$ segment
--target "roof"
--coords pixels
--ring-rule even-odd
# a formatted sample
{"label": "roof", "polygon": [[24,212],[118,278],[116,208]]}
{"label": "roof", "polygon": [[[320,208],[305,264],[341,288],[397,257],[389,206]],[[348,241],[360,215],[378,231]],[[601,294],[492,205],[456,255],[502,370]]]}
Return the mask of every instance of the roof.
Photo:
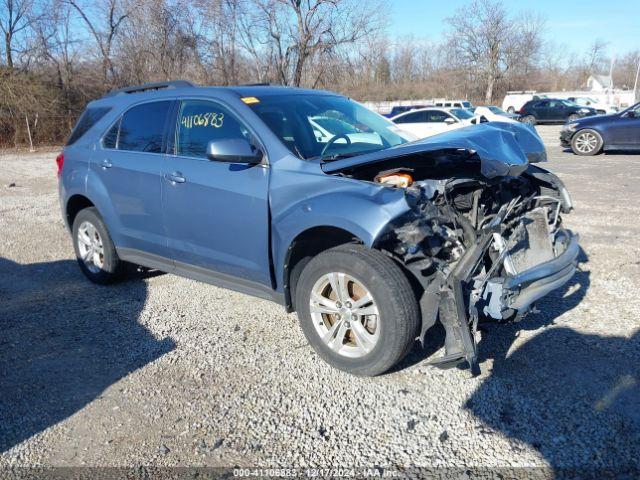
{"label": "roof", "polygon": [[335,93],[326,91],[284,86],[271,86],[267,84],[228,86],[199,86],[187,81],[179,80],[175,81],[151,83],[137,86],[130,86],[111,91],[98,101],[106,100],[110,103],[128,102],[135,100],[143,100],[149,98],[173,97],[197,93],[198,94],[231,94],[238,97],[259,97],[263,98],[271,96],[294,95],[338,95]]}

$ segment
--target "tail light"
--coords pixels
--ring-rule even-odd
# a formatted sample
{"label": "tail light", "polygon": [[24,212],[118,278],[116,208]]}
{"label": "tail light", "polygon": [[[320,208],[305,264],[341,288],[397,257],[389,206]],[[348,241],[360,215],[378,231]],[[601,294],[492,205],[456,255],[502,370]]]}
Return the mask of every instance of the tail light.
{"label": "tail light", "polygon": [[60,153],[56,158],[55,160],[57,165],[57,176],[59,176],[61,175],[64,163],[64,153]]}
{"label": "tail light", "polygon": [[524,115],[525,111],[524,106],[517,112],[522,115],[523,113]]}

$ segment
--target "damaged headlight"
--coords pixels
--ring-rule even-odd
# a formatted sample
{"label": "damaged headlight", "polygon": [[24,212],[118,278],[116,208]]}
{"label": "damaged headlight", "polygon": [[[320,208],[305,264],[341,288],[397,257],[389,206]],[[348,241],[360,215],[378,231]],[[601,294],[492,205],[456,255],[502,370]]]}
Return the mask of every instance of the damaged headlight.
{"label": "damaged headlight", "polygon": [[562,128],[562,130],[567,131],[575,131],[576,129],[579,125],[578,123],[568,123],[570,124],[565,124]]}

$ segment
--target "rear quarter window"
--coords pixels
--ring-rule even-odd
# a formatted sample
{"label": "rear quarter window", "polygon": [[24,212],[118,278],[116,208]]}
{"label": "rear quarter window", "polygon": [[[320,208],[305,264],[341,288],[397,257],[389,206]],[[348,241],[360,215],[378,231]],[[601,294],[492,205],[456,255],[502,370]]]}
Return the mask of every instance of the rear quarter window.
{"label": "rear quarter window", "polygon": [[91,107],[86,109],[81,116],[67,141],[66,146],[70,146],[83,136],[86,132],[108,113],[112,109],[109,107]]}

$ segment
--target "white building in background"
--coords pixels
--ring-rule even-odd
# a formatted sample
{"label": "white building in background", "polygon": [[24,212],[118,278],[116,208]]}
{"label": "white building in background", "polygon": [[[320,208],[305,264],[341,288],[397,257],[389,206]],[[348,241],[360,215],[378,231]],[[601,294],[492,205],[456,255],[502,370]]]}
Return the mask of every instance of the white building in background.
{"label": "white building in background", "polygon": [[610,76],[602,75],[590,75],[587,81],[586,86],[588,91],[595,92],[605,92],[612,87],[612,80]]}

